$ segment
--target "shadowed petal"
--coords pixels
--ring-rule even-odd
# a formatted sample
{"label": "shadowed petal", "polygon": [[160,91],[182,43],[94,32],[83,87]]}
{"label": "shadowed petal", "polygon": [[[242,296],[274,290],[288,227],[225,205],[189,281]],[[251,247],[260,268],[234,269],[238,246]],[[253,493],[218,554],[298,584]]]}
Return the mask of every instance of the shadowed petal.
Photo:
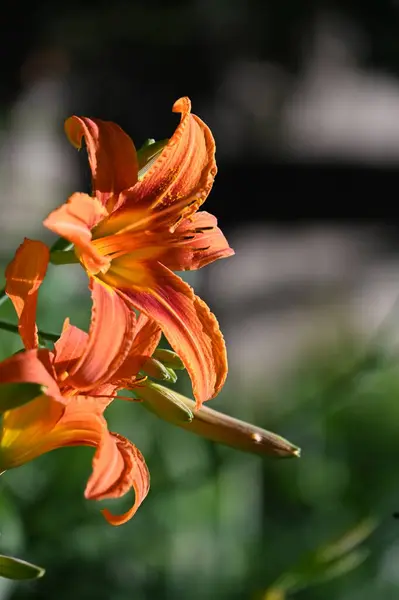
{"label": "shadowed petal", "polygon": [[49,250],[47,246],[39,241],[30,240],[25,238],[23,243],[19,247],[16,252],[14,259],[8,265],[5,272],[6,280],[6,292],[13,303],[19,319],[19,332],[26,348],[30,349],[38,347],[38,339],[36,323],[36,313],[38,294],[39,288],[45,276],[49,260]]}
{"label": "shadowed petal", "polygon": [[107,211],[97,199],[82,193],[74,193],[65,204],[55,210],[44,220],[43,224],[50,230],[73,243],[79,253],[79,257],[85,265],[89,273],[95,274],[99,271],[108,269],[109,259],[101,255],[91,242],[92,236],[91,229],[109,214]]}
{"label": "shadowed petal", "polygon": [[124,362],[115,374],[112,379],[114,383],[121,387],[129,388],[134,382],[137,375],[142,368],[147,359],[152,356],[157,347],[162,335],[162,331],[157,322],[140,313],[135,330],[135,335],[133,343],[128,356]]}
{"label": "shadowed petal", "polygon": [[199,269],[213,262],[218,259],[224,258],[234,255],[234,250],[229,245],[221,230],[217,226],[217,219],[212,215],[204,211],[200,211],[183,221],[169,237],[164,242],[165,250],[158,260],[173,271],[181,271]]}
{"label": "shadowed petal", "polygon": [[92,175],[93,191],[104,206],[122,191],[131,187],[138,181],[138,164],[136,151],[133,142],[129,136],[115,123],[83,117],[72,116],[65,121],[65,131],[69,140],[79,150],[84,136]]}
{"label": "shadowed petal", "polygon": [[113,289],[91,279],[90,286],[93,301],[91,323],[86,345],[83,349],[79,360],[71,369],[65,383],[82,391],[89,390],[109,381],[126,358],[133,342],[136,318],[135,314],[118,295]]}
{"label": "shadowed petal", "polygon": [[191,287],[168,269],[159,263],[147,265],[147,282],[144,278],[144,267],[143,265],[142,286],[137,285],[129,255],[113,260],[112,268],[103,276],[104,280],[117,289],[118,293],[135,307],[157,322],[174,350],[180,357],[190,375],[198,408],[205,401],[217,395],[224,383],[227,373],[227,361],[225,345],[217,320],[203,301],[196,297]]}

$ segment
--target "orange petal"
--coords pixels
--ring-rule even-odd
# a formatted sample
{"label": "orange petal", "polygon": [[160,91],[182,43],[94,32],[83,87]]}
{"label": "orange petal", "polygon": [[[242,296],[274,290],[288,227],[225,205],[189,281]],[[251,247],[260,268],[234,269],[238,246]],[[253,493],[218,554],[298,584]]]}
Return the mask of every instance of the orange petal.
{"label": "orange petal", "polygon": [[92,279],[90,285],[93,303],[90,329],[86,346],[82,351],[79,361],[70,369],[70,376],[66,379],[65,383],[80,390],[80,391],[94,389],[100,385],[108,382],[126,358],[133,342],[136,318],[135,314],[117,294],[113,289]]}
{"label": "orange petal", "polygon": [[136,151],[132,140],[119,126],[111,122],[90,119],[85,117],[71,116],[65,123],[65,130],[70,142],[80,150],[83,136],[85,140],[92,176],[93,190],[104,207],[112,197],[117,195],[124,190],[133,186],[138,180],[138,164]]}
{"label": "orange petal", "polygon": [[19,322],[19,332],[26,348],[30,349],[38,347],[38,339],[36,323],[36,311],[39,288],[45,276],[49,260],[49,250],[47,246],[39,241],[30,240],[25,238],[23,243],[19,247],[16,252],[14,259],[8,265],[5,272],[6,280],[6,292],[12,301],[18,316]]}
{"label": "orange petal", "polygon": [[161,329],[155,321],[143,314],[140,314],[137,323],[134,341],[129,355],[136,354],[141,355],[147,358],[151,356],[157,347],[162,335]]}
{"label": "orange petal", "polygon": [[0,363],[0,383],[35,383],[46,387],[48,395],[55,396],[59,396],[60,392],[57,384],[55,380],[55,374],[52,367],[51,360],[52,355],[49,351],[45,349],[39,350],[30,350],[17,353]]}
{"label": "orange petal", "polygon": [[103,219],[108,215],[107,211],[97,199],[82,193],[74,193],[65,204],[55,210],[44,220],[43,224],[53,232],[73,243],[78,251],[80,258],[89,272],[94,274],[102,270],[106,270],[109,264],[109,259],[101,255],[91,242],[92,235],[91,230]]}
{"label": "orange petal", "polygon": [[54,344],[54,366],[59,376],[63,375],[65,372],[69,372],[76,364],[80,358],[87,344],[88,334],[76,327],[69,324],[69,319],[66,319],[60,339]]}
{"label": "orange petal", "polygon": [[[181,121],[175,132],[162,152],[143,178],[127,195],[126,208],[133,203],[142,203],[149,208],[164,209],[176,202],[179,206],[179,213],[184,212],[185,216],[194,213],[205,200],[210,191],[217,171],[215,159],[215,143],[210,130],[197,116],[191,114],[191,102],[186,96],[176,101],[173,107],[173,112],[181,113]],[[180,206],[183,201],[184,210]]]}
{"label": "orange petal", "polygon": [[212,215],[204,211],[196,213],[182,222],[164,243],[165,245],[165,253],[157,259],[170,269],[174,271],[181,271],[197,269],[201,268],[219,259],[234,255],[234,250],[229,245],[221,230],[217,226],[217,219]]}
{"label": "orange petal", "polygon": [[134,385],[134,381],[137,375],[148,358],[152,356],[159,343],[162,333],[161,329],[157,323],[142,313],[141,313],[137,322],[133,344],[130,350],[129,354],[124,362],[112,378],[116,385],[120,388],[127,388],[132,385]]}
{"label": "orange petal", "polygon": [[132,507],[125,513],[121,515],[113,515],[107,508],[101,511],[109,523],[116,526],[124,523],[131,519],[147,495],[150,487],[150,475],[143,456],[137,448],[125,438],[115,433],[110,433],[103,441],[95,455],[93,462],[93,473],[88,483],[85,493],[85,498],[98,500],[110,498],[118,498],[124,495],[131,487],[135,491],[135,501]]}
{"label": "orange petal", "polygon": [[104,280],[114,287],[125,300],[157,322],[174,350],[179,355],[190,375],[198,408],[205,401],[217,395],[224,383],[227,373],[227,360],[224,340],[217,321],[205,303],[195,295],[191,287],[159,262],[147,267],[148,277],[147,285],[139,286],[134,276],[134,267],[129,256],[124,256],[113,261],[111,269],[103,276]]}

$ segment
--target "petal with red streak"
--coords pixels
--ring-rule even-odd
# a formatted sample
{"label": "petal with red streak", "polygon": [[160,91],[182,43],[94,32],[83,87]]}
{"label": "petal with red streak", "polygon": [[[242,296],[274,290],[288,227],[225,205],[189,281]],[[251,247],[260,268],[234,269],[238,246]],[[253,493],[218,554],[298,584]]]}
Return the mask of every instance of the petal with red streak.
{"label": "petal with red streak", "polygon": [[[164,209],[174,204],[179,205],[179,212],[187,216],[195,212],[205,200],[211,190],[217,170],[215,158],[215,144],[211,131],[203,121],[196,116],[191,114],[191,102],[186,96],[176,101],[173,107],[173,112],[181,113],[181,120],[175,132],[157,159],[142,179],[126,194],[126,208],[133,203],[142,203],[149,208]],[[170,218],[176,220],[176,211]]]}
{"label": "petal with red streak", "polygon": [[20,335],[27,349],[37,348],[38,344],[38,339],[36,323],[36,312],[39,288],[46,274],[49,258],[49,248],[43,243],[25,238],[23,243],[19,246],[13,259],[6,268],[6,293],[12,301],[18,316],[19,322],[18,326]]}
{"label": "petal with red streak", "polygon": [[65,121],[65,131],[69,140],[76,148],[80,149],[83,136],[85,140],[92,176],[93,190],[104,207],[114,197],[124,190],[134,186],[138,179],[138,163],[136,149],[130,137],[115,123],[83,117],[72,116]]}
{"label": "petal with red streak", "polygon": [[80,258],[89,272],[93,274],[108,268],[109,263],[109,259],[101,255],[91,242],[92,236],[91,230],[102,220],[107,217],[108,213],[99,200],[83,193],[74,193],[65,204],[55,210],[44,220],[43,224],[50,230],[73,243],[77,250]]}
{"label": "petal with red streak", "polygon": [[181,271],[199,269],[219,259],[228,257],[234,255],[234,250],[229,245],[221,230],[217,226],[217,219],[212,215],[204,211],[200,211],[183,221],[169,237],[165,241],[165,252],[157,259],[170,269],[174,271]]}
{"label": "petal with red streak", "polygon": [[190,375],[198,408],[205,401],[217,395],[223,385],[227,375],[227,361],[225,343],[217,321],[205,303],[196,296],[191,287],[159,262],[147,266],[147,284],[139,286],[135,280],[133,267],[129,255],[114,260],[111,269],[103,276],[104,280],[114,287],[125,300],[157,322],[174,350],[180,357]]}
{"label": "petal with red streak", "polygon": [[66,379],[65,383],[82,391],[93,389],[104,383],[109,382],[114,374],[127,357],[133,342],[136,318],[135,314],[118,295],[114,290],[105,285],[91,279],[90,286],[93,301],[91,323],[86,346],[82,350],[80,358],[70,371],[70,376]]}
{"label": "petal with red streak", "polygon": [[131,519],[147,495],[150,487],[150,475],[143,456],[140,452],[130,441],[116,433],[111,433],[104,437],[93,460],[93,473],[87,485],[85,493],[86,498],[99,500],[113,498],[118,498],[126,494],[133,487],[135,494],[135,500],[133,505],[128,511],[121,515],[114,515],[106,508],[102,512],[109,523],[116,526],[124,523]]}

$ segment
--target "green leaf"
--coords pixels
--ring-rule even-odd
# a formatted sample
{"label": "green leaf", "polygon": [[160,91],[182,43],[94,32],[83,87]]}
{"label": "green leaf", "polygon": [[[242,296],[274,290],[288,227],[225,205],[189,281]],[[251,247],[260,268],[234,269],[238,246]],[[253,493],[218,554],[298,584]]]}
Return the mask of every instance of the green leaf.
{"label": "green leaf", "polygon": [[75,264],[79,262],[79,260],[74,250],[72,249],[61,250],[55,250],[51,251],[50,256],[50,262],[55,265]]}
{"label": "green leaf", "polygon": [[148,139],[138,151],[137,154],[139,170],[138,178],[141,180],[157,158],[167,144],[169,140],[165,139],[157,142],[152,139]]}
{"label": "green leaf", "polygon": [[8,410],[17,408],[31,401],[46,392],[46,387],[42,385],[34,383],[7,383],[3,384],[0,384],[0,414]]}
{"label": "green leaf", "polygon": [[8,556],[0,555],[0,576],[8,579],[17,580],[28,580],[37,579],[43,576],[45,572],[44,569],[33,564],[27,562],[23,560]]}
{"label": "green leaf", "polygon": [[51,253],[59,251],[68,251],[72,249],[74,244],[69,241],[61,237],[52,245],[52,246],[50,250]]}

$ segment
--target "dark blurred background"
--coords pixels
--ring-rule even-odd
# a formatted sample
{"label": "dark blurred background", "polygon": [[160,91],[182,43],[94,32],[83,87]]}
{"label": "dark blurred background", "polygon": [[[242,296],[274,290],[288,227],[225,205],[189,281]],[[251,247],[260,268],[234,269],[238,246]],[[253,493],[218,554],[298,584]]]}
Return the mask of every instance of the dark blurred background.
{"label": "dark blurred background", "polygon": [[[1,185],[0,258],[5,267],[24,236],[53,241],[41,224],[44,217],[76,190],[89,191],[90,179],[85,156],[70,147],[63,133],[63,120],[74,113],[118,122],[133,138],[138,148],[148,138],[169,138],[178,122],[170,107],[179,96],[189,95],[195,112],[210,126],[216,139],[219,174],[205,208],[216,215],[237,256],[184,276],[215,311],[226,337],[230,361],[229,381],[213,406],[281,434],[303,447],[301,460],[273,462],[215,446],[161,422],[138,406],[114,403],[108,411],[111,428],[128,436],[143,451],[152,474],[152,490],[134,520],[115,529],[104,522],[96,504],[83,500],[84,485],[90,470],[91,450],[77,448],[60,450],[1,477],[0,551],[13,553],[47,568],[45,578],[32,584],[14,584],[0,579],[0,600],[45,599],[107,600],[144,599],[354,600],[397,599],[399,595],[399,523],[391,515],[399,509],[398,461],[399,457],[399,363],[397,359],[399,274],[398,222],[395,197],[399,181],[399,4],[394,1],[347,1],[188,0],[184,2],[71,2],[2,3],[0,50],[3,58],[0,85],[0,179]],[[78,267],[51,267],[40,297],[39,326],[58,332],[66,315],[78,326],[87,326],[89,306],[87,282]],[[357,532],[336,550],[337,564],[331,566],[320,547],[353,530]],[[21,347],[17,336],[0,334],[1,359]],[[2,318],[15,319],[10,307],[2,307]],[[179,389],[190,395],[189,383],[183,378]],[[364,538],[361,547],[340,558]],[[113,508],[122,510],[127,502],[121,501]]]}

